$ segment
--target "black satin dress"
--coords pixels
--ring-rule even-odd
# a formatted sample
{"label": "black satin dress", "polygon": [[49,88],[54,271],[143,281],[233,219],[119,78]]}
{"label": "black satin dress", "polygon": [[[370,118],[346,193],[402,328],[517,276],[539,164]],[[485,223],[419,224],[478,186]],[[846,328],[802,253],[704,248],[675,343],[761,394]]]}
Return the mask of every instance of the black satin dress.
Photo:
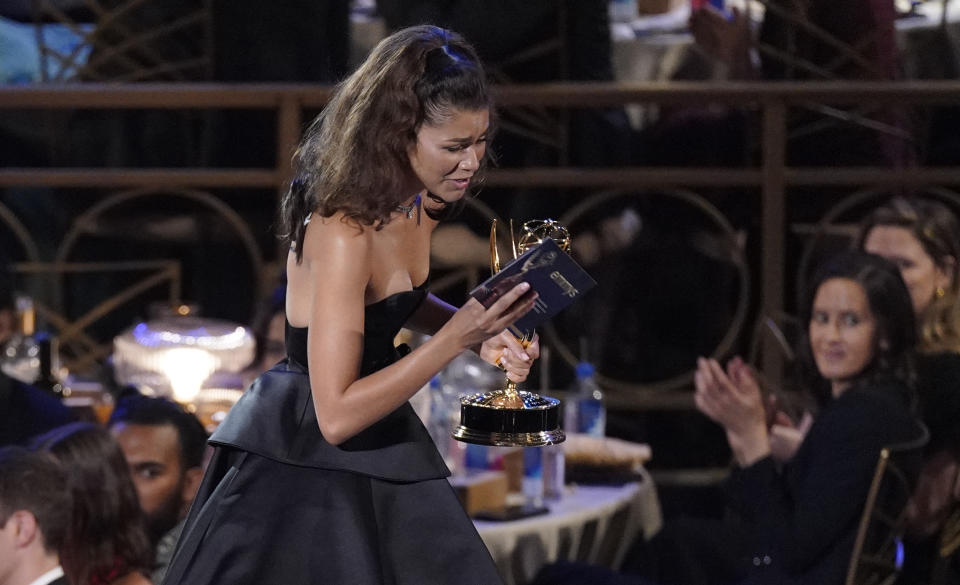
{"label": "black satin dress", "polygon": [[[493,561],[446,479],[450,473],[409,402],[345,443],[334,446],[323,440],[314,412],[306,366],[307,329],[287,328],[287,358],[255,381],[209,440],[215,449],[166,578],[164,585],[447,584],[484,585],[501,583]],[[427,294],[419,288],[395,294],[366,308],[362,376],[395,362],[400,356],[392,339]]]}

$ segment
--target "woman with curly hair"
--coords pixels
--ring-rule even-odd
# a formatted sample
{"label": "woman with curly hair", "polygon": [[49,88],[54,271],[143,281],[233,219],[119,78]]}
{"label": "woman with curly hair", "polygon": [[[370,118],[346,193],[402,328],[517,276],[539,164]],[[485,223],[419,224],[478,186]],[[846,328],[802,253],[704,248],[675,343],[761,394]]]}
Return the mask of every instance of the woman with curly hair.
{"label": "woman with curly hair", "polygon": [[[431,235],[440,220],[454,214],[485,165],[493,109],[484,72],[473,49],[458,35],[430,25],[404,29],[381,41],[365,61],[336,91],[293,157],[296,177],[280,206],[280,232],[291,243],[286,265],[287,358],[257,379],[210,439],[215,451],[165,581],[172,585],[349,583],[354,585],[471,583],[494,584],[500,581],[490,556],[446,479],[449,471],[407,400],[461,352],[473,349],[491,363],[499,363],[514,381],[526,379],[539,345],[524,348],[505,329],[532,308],[537,296],[519,284],[488,308],[471,299],[458,309],[427,293]],[[394,347],[393,339],[402,326],[433,336],[413,351]]]}

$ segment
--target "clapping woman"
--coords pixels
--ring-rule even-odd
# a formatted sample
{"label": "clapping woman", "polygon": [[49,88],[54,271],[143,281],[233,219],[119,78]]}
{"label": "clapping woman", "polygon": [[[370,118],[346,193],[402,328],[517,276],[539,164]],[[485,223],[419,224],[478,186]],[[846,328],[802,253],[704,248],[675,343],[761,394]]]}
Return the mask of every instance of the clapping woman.
{"label": "clapping woman", "polygon": [[914,404],[912,355],[916,334],[911,299],[895,265],[877,256],[851,251],[830,260],[815,276],[800,315],[807,328],[798,352],[806,368],[808,386],[830,397],[795,454],[780,470],[771,457],[770,439],[761,391],[747,368],[724,369],[714,360],[700,359],[696,374],[696,407],[724,428],[737,465],[727,485],[730,507],[743,522],[747,540],[737,575],[742,583],[796,583],[826,585],[842,583],[851,554],[857,525],[880,450],[886,445],[910,441],[923,433],[912,413]]}
{"label": "clapping woman", "polygon": [[714,359],[699,358],[695,375],[695,400],[697,408],[724,428],[736,465],[725,485],[726,513],[722,521],[699,519],[669,524],[649,543],[641,543],[625,563],[630,574],[614,574],[600,568],[575,565],[554,566],[542,571],[536,584],[593,583],[607,585],[763,585],[788,583],[795,585],[840,585],[844,580],[858,524],[881,449],[887,445],[911,441],[923,435],[922,427],[912,413],[916,400],[912,386],[915,325],[910,295],[895,265],[880,257],[852,250],[832,259],[817,272],[803,303],[801,317],[806,329],[797,352],[803,366],[805,384],[812,392],[829,397],[792,457],[782,464],[774,459],[766,404],[754,374],[740,359],[733,359],[725,368]]}

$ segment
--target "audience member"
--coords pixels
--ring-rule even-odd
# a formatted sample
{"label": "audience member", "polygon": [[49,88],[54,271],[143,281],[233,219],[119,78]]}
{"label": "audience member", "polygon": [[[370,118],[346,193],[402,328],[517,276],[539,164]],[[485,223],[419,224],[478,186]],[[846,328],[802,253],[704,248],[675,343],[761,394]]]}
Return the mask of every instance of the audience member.
{"label": "audience member", "polygon": [[[781,467],[773,460],[765,403],[755,376],[741,360],[732,360],[725,369],[713,359],[699,359],[695,379],[697,408],[723,427],[737,464],[726,484],[728,521],[699,525],[699,530],[669,531],[627,565],[643,577],[621,576],[605,582],[599,570],[590,583],[645,583],[644,578],[676,585],[790,583],[809,585],[838,585],[843,583],[867,493],[881,448],[917,438],[922,430],[912,414],[914,395],[911,385],[915,326],[909,293],[895,265],[877,256],[851,251],[832,259],[818,272],[803,304],[801,318],[808,327],[798,349],[808,387],[829,397],[794,456]],[[541,583],[565,583],[562,566],[541,573]]]}
{"label": "audience member", "polygon": [[65,487],[67,475],[54,458],[44,453],[31,452],[19,447],[0,448],[0,585],[69,585],[60,562],[59,550],[63,544],[67,533],[72,501],[70,492]]}
{"label": "audience member", "polygon": [[[729,76],[735,79],[793,80],[892,80],[901,77],[901,65],[895,37],[896,10],[891,0],[812,0],[805,2],[774,0],[767,4],[759,31],[754,40],[748,16],[734,8],[729,15],[708,5],[691,13],[690,28],[698,45],[728,68]],[[828,105],[816,110],[798,110],[791,115],[791,132],[788,159],[794,165],[832,165],[838,163],[872,165],[904,165],[913,159],[904,114],[895,108],[856,108],[846,111]]]}
{"label": "audience member", "polygon": [[[880,450],[887,444],[906,442],[920,434],[913,416],[912,354],[915,338],[914,319],[908,291],[893,264],[873,255],[851,251],[827,263],[814,280],[802,310],[801,320],[808,328],[799,352],[811,387],[829,398],[794,457],[779,472],[772,458],[764,404],[754,376],[742,363],[735,362],[725,371],[713,360],[700,360],[696,376],[698,409],[723,426],[738,465],[730,480],[731,505],[749,529],[746,554],[734,568],[745,583],[793,582],[824,585],[843,582],[850,559],[859,519]],[[742,562],[747,559],[760,559],[760,564]]]}
{"label": "audience member", "polygon": [[948,557],[956,554],[956,544],[942,548],[938,541],[946,525],[960,525],[960,421],[960,260],[960,224],[954,214],[943,204],[934,200],[895,198],[869,215],[862,225],[857,245],[867,251],[886,257],[898,266],[910,292],[918,324],[918,388],[922,417],[931,434],[916,492],[908,509],[909,524],[903,583],[924,583],[930,580],[937,565],[946,566]]}
{"label": "audience member", "polygon": [[956,414],[960,412],[960,336],[960,224],[954,214],[943,204],[930,200],[897,198],[876,210],[862,223],[857,245],[864,250],[887,258],[897,265],[909,290],[918,326],[918,349],[920,353],[921,392],[919,396],[925,419],[931,431],[930,450],[960,450],[960,428],[956,423]]}
{"label": "audience member", "polygon": [[152,566],[151,551],[135,488],[120,447],[105,429],[89,423],[73,423],[49,432],[37,438],[35,446],[54,455],[68,473],[66,485],[73,497],[73,506],[67,535],[61,551],[61,562],[71,585],[151,585],[144,573]]}
{"label": "audience member", "polygon": [[199,420],[176,403],[164,398],[133,395],[119,401],[108,423],[109,430],[120,446],[130,470],[145,517],[148,535],[155,552],[155,560],[150,579],[155,583],[161,582],[171,559],[188,511],[196,494],[202,475],[207,435]]}
{"label": "audience member", "polygon": [[[960,521],[960,427],[956,423],[960,416],[960,286],[960,223],[947,206],[934,200],[897,198],[878,208],[863,221],[856,244],[860,248],[888,259],[898,267],[910,294],[918,328],[917,385],[920,413],[931,433],[915,495],[908,507],[908,534],[902,583],[918,583],[929,581],[938,562],[942,563],[955,549],[939,553],[939,537],[946,523]],[[787,461],[796,451],[813,420],[808,412],[802,424],[794,426],[788,418],[780,416],[769,431],[775,458]]]}
{"label": "audience member", "polygon": [[[755,43],[748,15],[734,6],[728,14],[706,3],[691,14],[690,27],[696,42],[714,57],[730,67],[729,76],[740,79],[754,77],[769,79],[825,79],[834,78],[888,80],[898,78],[901,72],[900,59],[896,45],[894,24],[897,17],[893,2],[885,0],[813,0],[803,3],[772,0],[767,4]],[[757,51],[758,42],[764,45]]]}
{"label": "audience member", "polygon": [[[895,40],[895,12],[892,0],[773,0],[764,3],[765,11],[758,32],[753,27],[748,13],[733,8],[725,13],[708,4],[692,12],[689,25],[695,41],[704,54],[733,80],[807,81],[818,80],[890,80],[900,78],[900,59]],[[831,104],[790,107],[787,120],[787,163],[792,166],[831,165],[904,166],[914,162],[915,156],[907,114],[898,106],[838,107]],[[643,160],[648,164],[696,166],[701,165],[752,165],[760,157],[751,110],[708,104],[700,106],[661,107],[659,119],[642,132]],[[809,218],[817,218],[835,194],[821,190],[804,199],[800,212],[810,207]]]}

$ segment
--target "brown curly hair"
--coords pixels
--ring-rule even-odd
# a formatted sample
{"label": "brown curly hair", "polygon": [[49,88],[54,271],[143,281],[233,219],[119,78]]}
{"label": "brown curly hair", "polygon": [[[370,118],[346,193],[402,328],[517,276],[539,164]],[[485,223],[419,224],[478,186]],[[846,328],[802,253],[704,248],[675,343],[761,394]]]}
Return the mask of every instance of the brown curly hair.
{"label": "brown curly hair", "polygon": [[[295,178],[280,205],[280,236],[291,243],[299,261],[302,256],[301,243],[305,229],[304,220],[311,211],[328,218],[338,212],[360,224],[381,226],[387,222],[391,213],[412,194],[399,191],[397,187],[408,183],[412,173],[408,153],[422,124],[441,124],[457,109],[474,110],[493,109],[486,76],[474,49],[457,34],[435,26],[424,25],[403,29],[382,40],[359,68],[340,85],[323,111],[312,123],[294,156]],[[475,185],[482,182],[481,176],[476,176]]]}

